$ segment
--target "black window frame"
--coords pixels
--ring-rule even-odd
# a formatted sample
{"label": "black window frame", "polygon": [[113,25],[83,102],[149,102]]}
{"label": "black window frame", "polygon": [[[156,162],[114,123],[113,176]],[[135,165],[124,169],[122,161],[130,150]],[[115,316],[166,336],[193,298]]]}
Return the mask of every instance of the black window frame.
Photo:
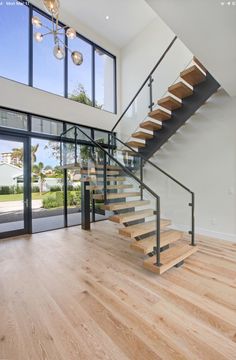
{"label": "black window frame", "polygon": [[[108,51],[76,31],[76,36],[82,40],[86,42],[92,46],[91,76],[92,80],[92,104],[91,106],[99,110],[114,114],[117,114],[117,65],[116,56],[112,54]],[[95,86],[95,49],[101,50],[105,54],[113,59],[113,79],[114,87],[113,91],[114,95],[113,106],[113,111],[102,109],[95,106],[96,101]],[[33,49],[33,27],[31,19],[33,15],[33,11],[37,12],[42,16],[46,17],[47,19],[51,20],[50,15],[28,1],[22,0],[18,0],[18,2],[22,2],[22,6],[26,6],[29,8],[28,17],[29,15],[28,24],[29,28],[28,47],[28,83],[26,84],[13,79],[10,79],[0,75],[0,77],[34,88],[47,93],[53,94],[56,96],[63,97],[69,100],[74,101],[68,97],[68,50],[69,49],[65,48],[64,71],[63,77],[64,85],[64,96],[57,94],[33,86],[33,60],[34,56]],[[59,20],[59,25],[63,27],[70,27]],[[68,42],[66,34],[64,38],[66,46]]]}
{"label": "black window frame", "polygon": [[[61,138],[60,136],[34,132],[32,130],[32,117],[36,117],[44,119],[58,122],[62,122],[63,126],[63,131],[66,131],[67,125],[72,126],[77,125],[83,128],[89,129],[91,132],[91,137],[93,140],[95,139],[94,134],[95,131],[100,131],[111,135],[111,131],[99,128],[90,127],[82,124],[74,123],[54,118],[44,116],[37,114],[2,106],[0,106],[1,110],[22,114],[27,117],[27,129],[24,130],[20,129],[0,126],[0,135],[1,135],[25,139],[26,145],[26,174],[25,178],[26,186],[26,195],[28,199],[29,203],[28,211],[25,214],[25,232],[20,231],[16,233],[15,231],[11,231],[7,233],[0,234],[0,239],[13,236],[19,235],[24,233],[28,234],[32,234],[32,218],[31,195],[31,178],[32,168],[30,152],[31,147],[31,139],[39,139],[56,141],[60,142]],[[67,171],[68,170],[64,169],[64,208],[63,207],[64,226],[57,229],[61,229],[74,226],[80,226],[80,224],[76,225],[68,225],[67,198],[67,191],[65,191],[67,188]],[[77,145],[87,145],[93,148],[96,146],[89,140],[88,141],[77,139]],[[75,140],[71,138],[64,138],[65,143],[75,143]],[[109,144],[104,143],[100,143],[101,146],[109,150]],[[97,219],[93,218],[92,222],[105,221],[106,219]],[[52,231],[55,229],[52,229],[50,230],[42,230],[38,232]]]}

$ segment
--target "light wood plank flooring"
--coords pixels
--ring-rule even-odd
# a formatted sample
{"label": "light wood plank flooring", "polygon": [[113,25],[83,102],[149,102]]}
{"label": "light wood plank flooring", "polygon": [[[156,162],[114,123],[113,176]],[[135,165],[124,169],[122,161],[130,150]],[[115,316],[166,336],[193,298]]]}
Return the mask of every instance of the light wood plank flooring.
{"label": "light wood plank flooring", "polygon": [[208,359],[216,360],[227,359],[236,359],[236,245],[228,242],[201,237],[199,241],[199,251],[188,259],[182,268],[174,268],[161,276],[148,272],[142,267],[143,257],[129,248],[129,241],[117,234],[117,225],[106,221],[92,225],[93,231],[87,232],[77,227],[10,239],[0,242],[0,359],[17,360],[48,360],[115,359],[119,360],[128,359],[141,360],[162,359],[166,360],[181,359],[191,360]]}

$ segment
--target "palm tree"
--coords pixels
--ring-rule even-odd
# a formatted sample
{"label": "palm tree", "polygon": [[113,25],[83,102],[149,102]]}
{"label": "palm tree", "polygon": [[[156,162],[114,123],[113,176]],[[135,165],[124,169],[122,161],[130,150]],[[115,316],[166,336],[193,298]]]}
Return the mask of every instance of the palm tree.
{"label": "palm tree", "polygon": [[36,157],[36,153],[39,147],[39,144],[35,144],[37,145],[31,145],[31,156],[32,164],[36,162],[37,158]]}
{"label": "palm tree", "polygon": [[20,167],[22,167],[23,160],[24,154],[23,147],[21,148],[13,148],[11,152],[11,159],[13,163]]}
{"label": "palm tree", "polygon": [[43,184],[45,180],[46,176],[43,171],[44,167],[44,164],[42,162],[38,162],[40,163],[33,165],[33,168],[32,168],[34,175],[38,176],[40,180],[40,194],[42,193],[43,189]]}
{"label": "palm tree", "polygon": [[[24,156],[24,152],[23,147],[21,148],[13,148],[11,153],[11,157],[12,161],[18,165],[18,166],[22,167],[23,160]],[[32,164],[36,162],[37,158],[36,157],[36,153],[38,149],[39,145],[40,144],[36,144],[34,147],[32,144],[31,149],[31,156]]]}

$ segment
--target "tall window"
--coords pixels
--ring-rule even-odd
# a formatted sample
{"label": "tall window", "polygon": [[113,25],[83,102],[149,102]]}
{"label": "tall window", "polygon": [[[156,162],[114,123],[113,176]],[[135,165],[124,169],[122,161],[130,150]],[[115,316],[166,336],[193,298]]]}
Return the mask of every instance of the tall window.
{"label": "tall window", "polygon": [[[69,47],[71,51],[77,50],[83,54],[83,63],[77,66],[72,63],[70,50],[66,51],[68,55],[68,59],[59,60],[54,57],[53,50],[55,45],[52,34],[43,37],[41,42],[35,41],[31,34],[39,31],[31,24],[30,14],[39,17],[46,28],[40,29],[43,34],[50,32],[52,29],[52,23],[46,14],[31,4],[25,1],[0,1],[0,76],[26,84],[31,85],[36,88],[71,99],[78,102],[112,112],[116,112],[115,97],[115,58],[104,50],[82,36],[78,34],[74,40],[67,39]],[[64,24],[59,24],[64,28]]]}
{"label": "tall window", "polygon": [[[54,57],[53,52],[54,45],[53,36],[45,36],[42,42],[39,43],[33,40],[33,86],[40,89],[60,95],[64,96],[64,60],[59,60]],[[51,21],[34,11],[32,15],[40,17],[44,25],[51,29],[52,25]]]}
{"label": "tall window", "polygon": [[83,55],[83,63],[79,66],[74,65],[70,58],[70,53],[68,53],[69,57],[68,62],[68,97],[76,101],[89,105],[93,105],[92,96],[92,46],[87,42],[78,37],[76,39],[68,41],[68,46],[72,51],[76,50],[80,51]]}
{"label": "tall window", "polygon": [[21,3],[15,2],[11,6],[11,2],[4,1],[0,3],[0,32],[1,36],[0,41],[0,76],[2,76],[28,85],[28,68],[29,64],[28,59],[29,49],[28,51],[29,28],[28,24],[29,8]]}
{"label": "tall window", "polygon": [[96,107],[112,112],[115,112],[114,105],[114,98],[115,96],[114,91],[115,87],[114,80],[114,58],[108,55],[101,50],[96,48],[95,53],[95,93]]}

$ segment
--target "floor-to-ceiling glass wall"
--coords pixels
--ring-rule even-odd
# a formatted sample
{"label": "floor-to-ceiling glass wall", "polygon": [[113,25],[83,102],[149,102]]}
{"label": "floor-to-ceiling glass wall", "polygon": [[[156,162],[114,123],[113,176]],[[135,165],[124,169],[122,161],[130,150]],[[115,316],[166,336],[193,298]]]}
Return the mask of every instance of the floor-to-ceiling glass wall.
{"label": "floor-to-ceiling glass wall", "polygon": [[[103,151],[99,148],[95,149],[93,142],[95,140],[107,148],[108,132],[86,127],[80,127],[84,133],[77,131],[77,144],[75,148],[75,129],[72,124],[43,117],[0,108],[0,238],[24,233],[46,231],[69,226],[81,224],[81,171],[97,169],[97,165],[103,166]],[[91,221],[96,221],[104,218],[104,212],[102,208],[103,200],[93,201],[91,195]],[[77,156],[77,168],[70,167],[66,169],[60,166],[60,149],[66,158],[64,163],[73,164]],[[60,136],[65,129],[71,129],[63,141],[64,145],[60,146]],[[99,179],[94,176],[94,184],[102,185],[103,181],[102,174]]]}

